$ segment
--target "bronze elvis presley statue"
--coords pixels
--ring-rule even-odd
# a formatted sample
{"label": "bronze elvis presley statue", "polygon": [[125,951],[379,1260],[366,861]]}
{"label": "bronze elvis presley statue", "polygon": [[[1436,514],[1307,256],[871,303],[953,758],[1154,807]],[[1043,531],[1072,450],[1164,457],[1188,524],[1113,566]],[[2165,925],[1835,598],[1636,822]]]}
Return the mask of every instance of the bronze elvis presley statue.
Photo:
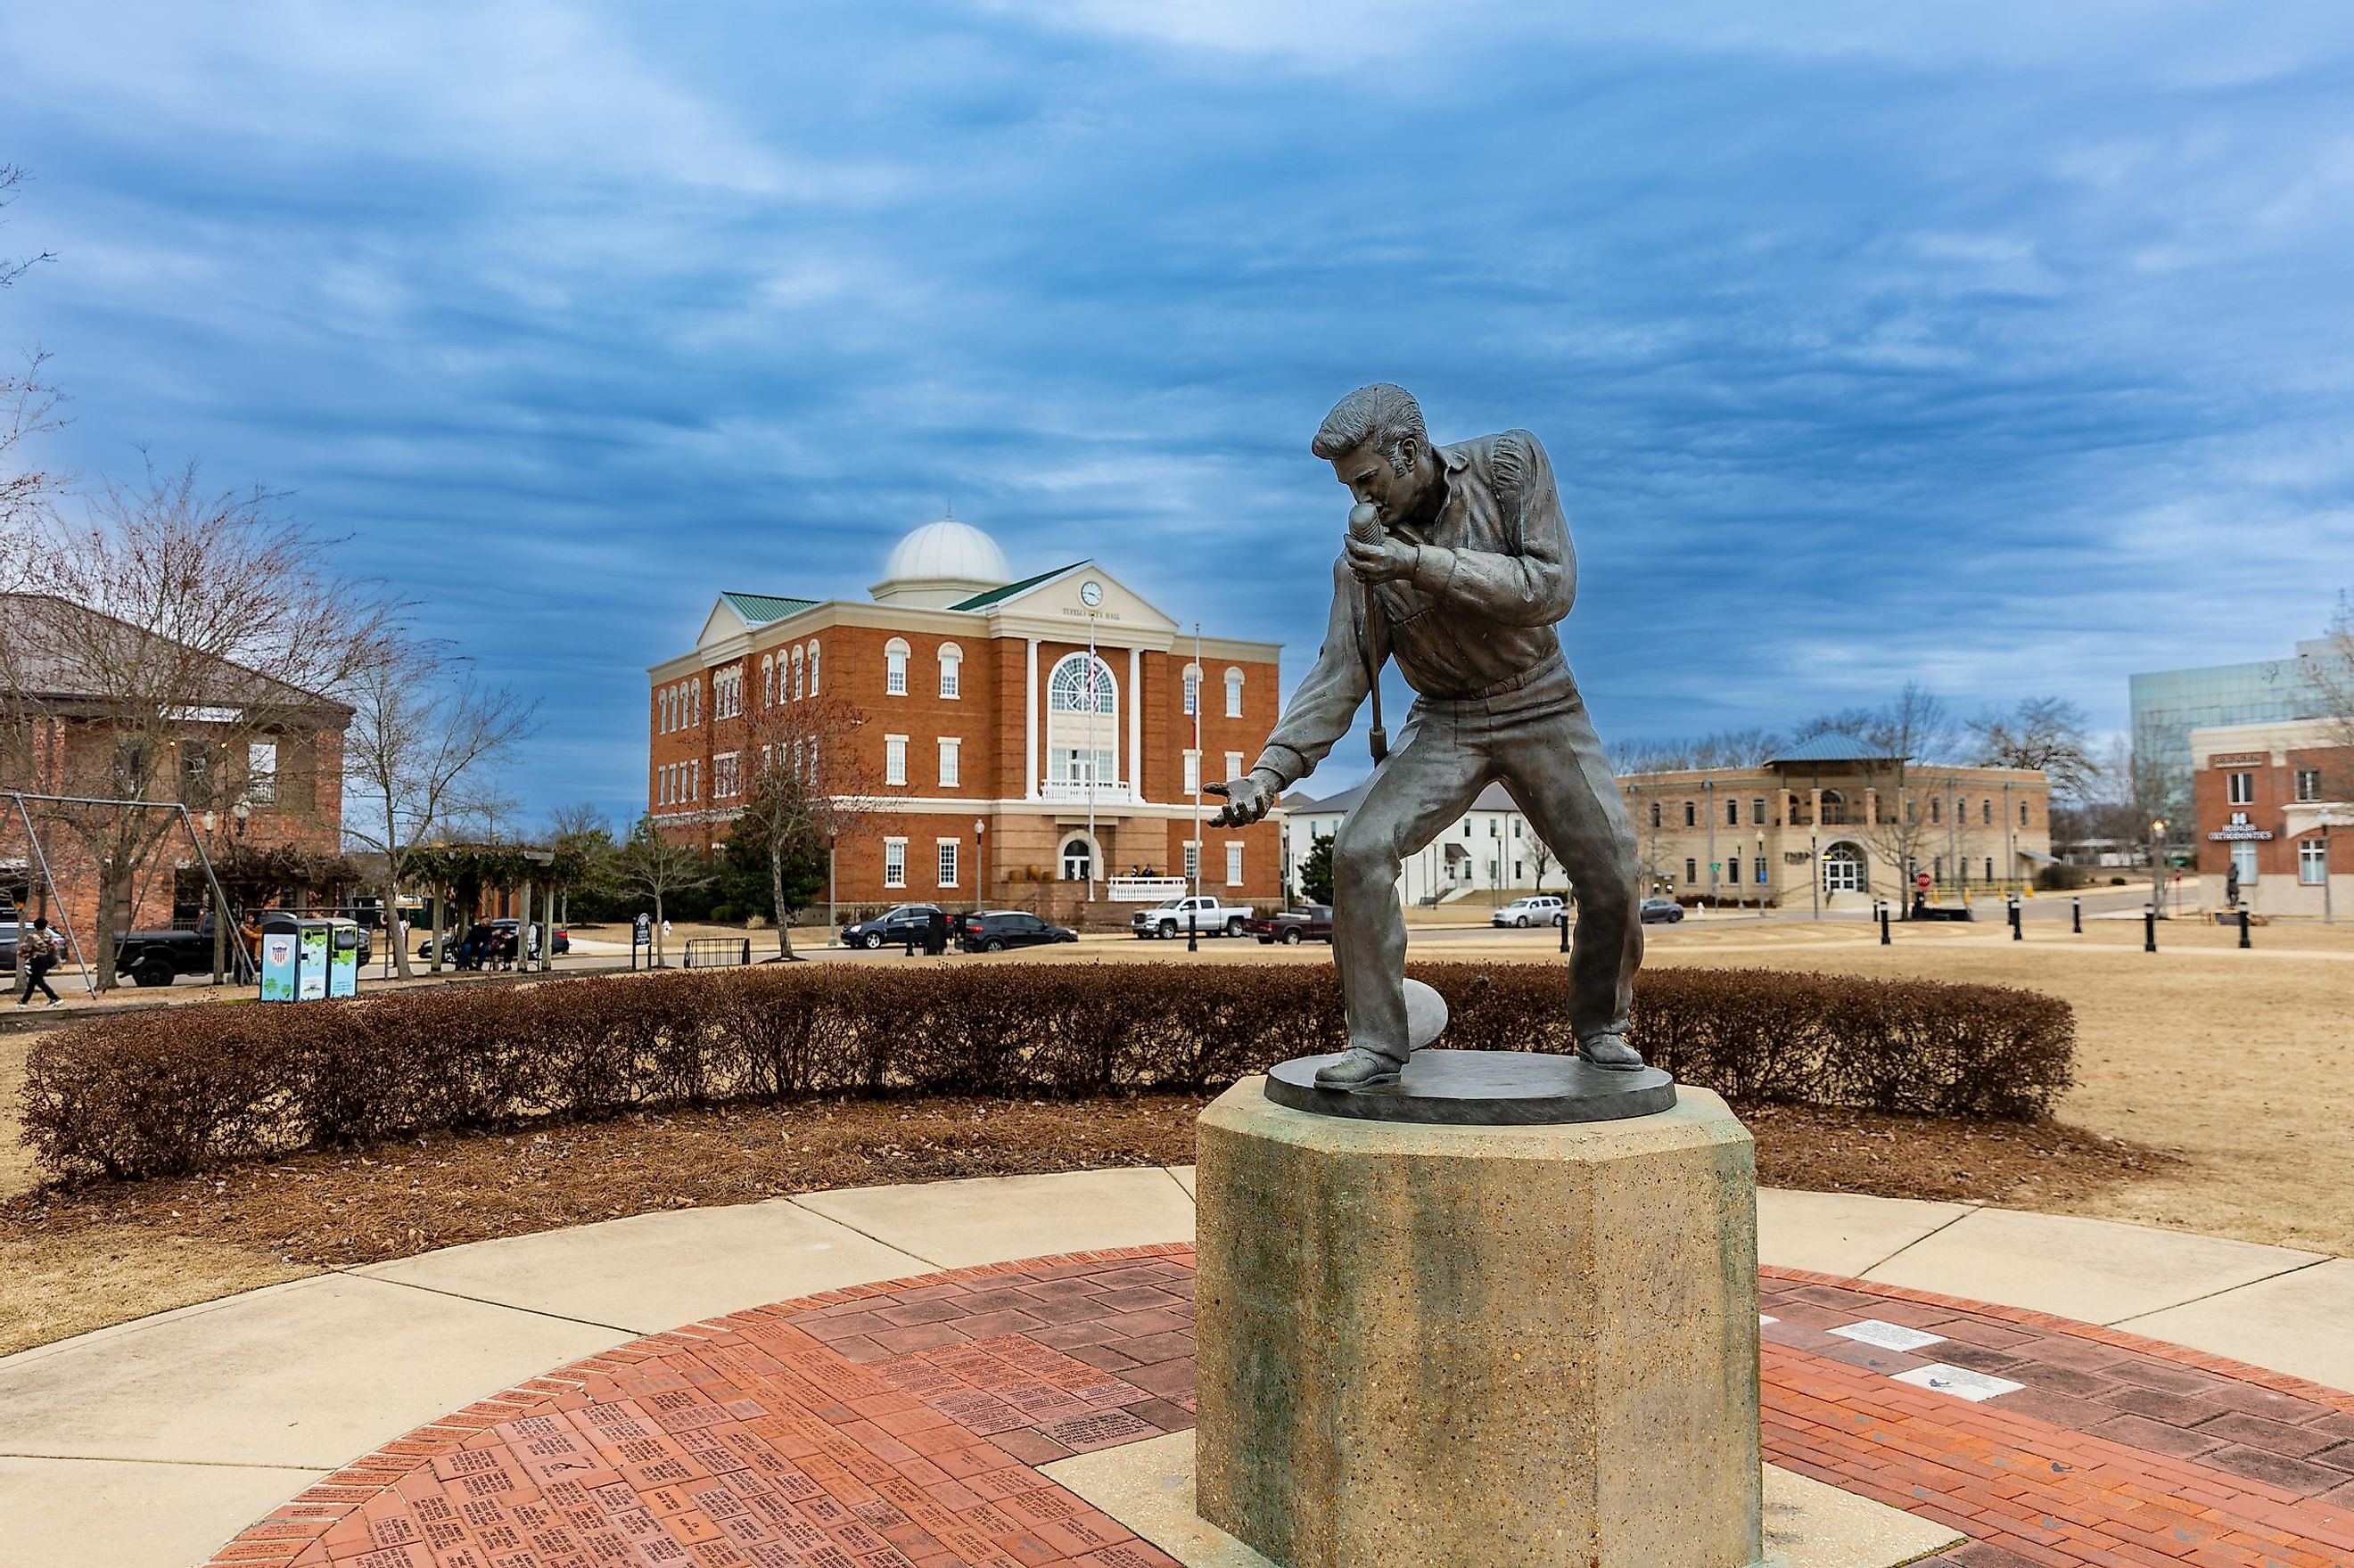
{"label": "bronze elvis presley statue", "polygon": [[[1617,786],[1564,658],[1556,628],[1575,599],[1575,561],[1548,458],[1534,436],[1520,429],[1438,448],[1430,445],[1418,405],[1402,387],[1377,383],[1351,393],[1330,412],[1311,444],[1358,503],[1334,574],[1330,623],[1318,657],[1247,775],[1210,788],[1227,800],[1215,818],[1220,826],[1254,822],[1331,751],[1370,694],[1374,700],[1376,769],[1363,797],[1340,825],[1334,847],[1334,950],[1347,1012],[1349,1049],[1317,1075],[1320,1085],[1356,1089],[1396,1082],[1409,1054],[1403,970],[1406,934],[1395,886],[1402,863],[1459,819],[1487,783],[1500,780],[1571,879],[1577,906],[1568,1011],[1580,1055],[1597,1067],[1634,1070],[1644,1065],[1627,1039],[1632,980],[1642,957],[1636,845]],[[1393,656],[1417,695],[1395,747],[1385,755],[1379,723],[1378,670]]]}

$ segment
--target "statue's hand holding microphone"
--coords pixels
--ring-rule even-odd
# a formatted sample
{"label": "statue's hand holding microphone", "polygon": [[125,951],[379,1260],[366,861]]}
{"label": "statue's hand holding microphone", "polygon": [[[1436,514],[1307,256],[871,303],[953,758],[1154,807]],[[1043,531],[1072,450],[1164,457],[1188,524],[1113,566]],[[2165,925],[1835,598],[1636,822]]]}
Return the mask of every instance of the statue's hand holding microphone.
{"label": "statue's hand holding microphone", "polygon": [[[1414,569],[1418,554],[1416,547],[1388,538],[1383,528],[1378,506],[1369,502],[1359,502],[1349,514],[1345,547],[1350,571],[1368,588],[1374,583],[1408,576]],[[1220,827],[1246,825],[1265,817],[1279,792],[1273,783],[1254,773],[1220,784],[1204,784],[1204,790],[1225,800],[1212,823]],[[1381,719],[1378,670],[1368,657],[1368,680],[1373,706],[1372,741],[1375,763],[1386,760],[1387,736]]]}

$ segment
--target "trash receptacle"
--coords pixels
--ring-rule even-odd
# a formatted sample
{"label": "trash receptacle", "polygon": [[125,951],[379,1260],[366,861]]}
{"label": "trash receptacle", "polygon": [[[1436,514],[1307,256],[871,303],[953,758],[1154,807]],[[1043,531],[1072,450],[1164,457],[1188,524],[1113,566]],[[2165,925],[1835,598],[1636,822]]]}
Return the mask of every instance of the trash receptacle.
{"label": "trash receptacle", "polygon": [[[299,916],[284,911],[270,911],[261,916],[261,951],[260,999],[264,1001],[294,1001],[323,999],[331,994],[355,995],[358,938],[355,921]],[[337,927],[349,933],[349,948],[341,955],[350,989],[330,992],[331,980],[337,959]]]}
{"label": "trash receptacle", "polygon": [[361,934],[357,921],[347,918],[337,917],[327,920],[329,966],[326,972],[326,995],[332,998],[355,996]]}

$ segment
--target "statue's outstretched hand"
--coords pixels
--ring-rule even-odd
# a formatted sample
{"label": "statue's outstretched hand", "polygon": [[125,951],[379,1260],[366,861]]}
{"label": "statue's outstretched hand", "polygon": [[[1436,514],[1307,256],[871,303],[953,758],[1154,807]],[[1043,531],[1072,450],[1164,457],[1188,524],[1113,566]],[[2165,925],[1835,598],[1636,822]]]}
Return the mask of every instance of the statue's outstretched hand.
{"label": "statue's outstretched hand", "polygon": [[1225,801],[1213,820],[1213,825],[1224,827],[1247,825],[1263,818],[1274,802],[1275,793],[1253,775],[1246,775],[1222,784],[1204,784],[1204,791],[1222,797]]}

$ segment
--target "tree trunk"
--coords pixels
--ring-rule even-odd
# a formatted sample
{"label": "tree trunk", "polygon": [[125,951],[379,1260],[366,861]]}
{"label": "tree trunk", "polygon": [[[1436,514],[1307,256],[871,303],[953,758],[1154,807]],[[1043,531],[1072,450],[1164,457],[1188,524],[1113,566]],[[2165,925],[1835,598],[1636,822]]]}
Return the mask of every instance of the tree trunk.
{"label": "tree trunk", "polygon": [[664,922],[663,897],[657,890],[653,895],[654,909],[651,935],[653,945],[653,968],[666,968],[666,944],[664,940]]}
{"label": "tree trunk", "polygon": [[393,950],[398,978],[406,981],[414,978],[405,939],[401,932],[398,898],[398,877],[393,868],[393,857],[388,855],[387,881],[384,886],[384,933]]}
{"label": "tree trunk", "polygon": [[102,992],[116,989],[118,982],[116,962],[119,935],[130,930],[135,868],[126,869],[124,863],[130,857],[119,855],[108,858],[101,872],[97,924],[100,929],[81,935],[84,959],[92,963],[96,971],[95,988]]}
{"label": "tree trunk", "polygon": [[772,842],[770,851],[772,906],[781,959],[791,962],[796,957],[791,948],[788,912],[784,897],[785,879],[785,861],[781,847]]}

